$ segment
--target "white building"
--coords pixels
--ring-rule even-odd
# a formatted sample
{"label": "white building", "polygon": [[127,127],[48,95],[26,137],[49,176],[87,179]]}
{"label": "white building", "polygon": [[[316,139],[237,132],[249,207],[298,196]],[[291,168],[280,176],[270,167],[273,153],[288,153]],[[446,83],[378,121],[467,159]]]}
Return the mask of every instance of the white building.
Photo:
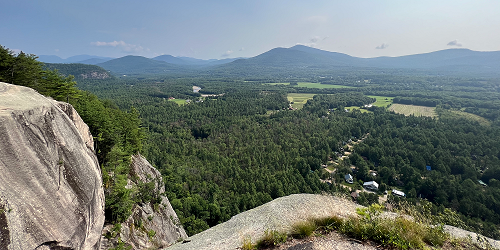
{"label": "white building", "polygon": [[378,183],[374,181],[369,181],[371,182],[364,182],[363,187],[366,189],[375,191],[378,190],[379,185]]}
{"label": "white building", "polygon": [[405,193],[401,191],[393,189],[392,192],[393,195],[396,195],[401,197],[405,197]]}
{"label": "white building", "polygon": [[352,175],[348,174],[346,174],[345,177],[345,181],[348,183],[352,184],[353,183],[353,179]]}

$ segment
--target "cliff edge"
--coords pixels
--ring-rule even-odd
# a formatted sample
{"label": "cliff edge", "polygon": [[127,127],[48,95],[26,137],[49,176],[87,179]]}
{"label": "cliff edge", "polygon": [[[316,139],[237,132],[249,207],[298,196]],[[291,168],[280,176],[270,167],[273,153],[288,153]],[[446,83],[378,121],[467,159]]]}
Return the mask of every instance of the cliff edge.
{"label": "cliff edge", "polygon": [[0,249],[99,249],[101,233],[104,221],[104,195],[100,168],[93,150],[92,138],[88,129],[71,105],[49,99],[28,88],[0,82]]}
{"label": "cliff edge", "polygon": [[187,234],[180,223],[178,218],[167,197],[163,195],[165,189],[160,172],[155,168],[141,155],[133,155],[131,158],[131,180],[129,180],[129,189],[141,184],[148,183],[153,185],[148,185],[150,194],[158,198],[156,204],[152,204],[152,202],[140,203],[134,206],[132,213],[126,221],[120,224],[119,231],[115,237],[109,237],[115,225],[106,225],[103,231],[101,250],[107,249],[118,246],[120,240],[127,246],[131,246],[131,249],[156,249],[170,246],[176,242],[187,238]]}

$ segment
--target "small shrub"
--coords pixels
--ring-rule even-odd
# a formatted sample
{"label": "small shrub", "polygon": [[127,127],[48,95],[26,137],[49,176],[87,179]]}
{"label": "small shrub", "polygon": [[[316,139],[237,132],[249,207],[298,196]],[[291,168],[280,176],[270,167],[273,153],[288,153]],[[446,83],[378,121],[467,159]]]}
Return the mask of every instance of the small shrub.
{"label": "small shrub", "polygon": [[243,239],[243,243],[241,249],[244,250],[253,250],[257,249],[257,246],[253,244],[252,243],[251,239],[250,237],[246,237]]}
{"label": "small shrub", "polygon": [[147,234],[150,239],[153,238],[156,234],[157,233],[153,230],[149,230],[147,233]]}
{"label": "small shrub", "polygon": [[316,229],[317,228],[316,224],[312,221],[305,221],[294,224],[292,227],[292,236],[295,238],[305,238],[311,236]]}
{"label": "small shrub", "polygon": [[122,225],[120,223],[116,223],[118,224],[115,224],[113,228],[108,232],[105,235],[106,238],[108,239],[115,238],[121,231],[121,227]]}
{"label": "small shrub", "polygon": [[138,219],[134,220],[134,224],[136,228],[142,228],[143,224],[143,223],[141,218],[136,218]]}
{"label": "small shrub", "polygon": [[317,229],[321,230],[325,232],[330,232],[334,230],[337,230],[343,223],[344,225],[344,219],[341,218],[337,216],[333,216],[331,217],[327,217],[315,219],[314,220],[315,225],[316,223]]}
{"label": "small shrub", "polygon": [[126,244],[120,239],[122,238],[118,238],[117,243],[117,245],[113,248],[108,249],[111,250],[131,250],[132,248],[132,246]]}
{"label": "small shrub", "polygon": [[152,221],[153,220],[153,216],[151,215],[150,215],[147,217],[149,221]]}
{"label": "small shrub", "polygon": [[286,242],[287,238],[287,234],[285,233],[281,233],[276,230],[266,230],[263,237],[257,242],[257,248],[261,248],[266,247],[275,246],[280,244]]}

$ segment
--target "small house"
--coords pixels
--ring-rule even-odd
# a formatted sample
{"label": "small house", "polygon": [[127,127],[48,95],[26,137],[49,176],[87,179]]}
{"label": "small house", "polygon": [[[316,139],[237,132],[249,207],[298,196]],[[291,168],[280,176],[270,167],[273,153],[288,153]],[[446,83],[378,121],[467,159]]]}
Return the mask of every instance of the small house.
{"label": "small house", "polygon": [[351,195],[351,199],[352,197],[353,201],[356,201],[358,196],[360,195],[356,192],[352,192]]}
{"label": "small house", "polygon": [[485,187],[488,185],[481,180],[478,180],[479,184]]}
{"label": "small house", "polygon": [[374,181],[369,181],[371,182],[364,182],[363,187],[368,190],[377,191],[379,187],[379,184],[378,183]]}
{"label": "small house", "polygon": [[401,191],[393,189],[392,192],[392,194],[397,196],[404,197],[405,197],[405,193]]}
{"label": "small house", "polygon": [[352,184],[353,183],[353,179],[352,175],[348,174],[346,174],[345,177],[345,181],[348,183]]}

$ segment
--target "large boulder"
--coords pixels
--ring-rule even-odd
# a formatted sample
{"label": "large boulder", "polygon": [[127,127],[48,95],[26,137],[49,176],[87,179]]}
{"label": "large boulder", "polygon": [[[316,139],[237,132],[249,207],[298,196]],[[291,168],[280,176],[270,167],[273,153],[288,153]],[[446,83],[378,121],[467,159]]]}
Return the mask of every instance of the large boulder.
{"label": "large boulder", "polygon": [[92,137],[76,112],[70,105],[56,102],[41,95],[29,88],[4,83],[0,83],[0,249],[99,249],[101,233],[104,221],[104,195],[100,168],[96,157],[92,149]]}

